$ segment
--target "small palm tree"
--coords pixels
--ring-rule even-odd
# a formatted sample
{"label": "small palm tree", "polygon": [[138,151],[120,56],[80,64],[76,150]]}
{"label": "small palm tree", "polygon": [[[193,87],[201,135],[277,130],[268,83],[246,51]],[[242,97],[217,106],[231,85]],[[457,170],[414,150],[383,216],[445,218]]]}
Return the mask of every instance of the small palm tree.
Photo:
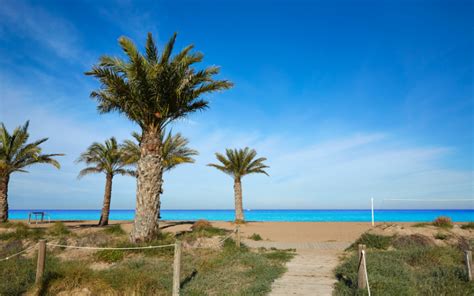
{"label": "small palm tree", "polygon": [[97,100],[99,112],[104,113],[118,111],[139,125],[141,129],[140,157],[137,166],[137,198],[134,224],[131,235],[131,240],[135,242],[142,241],[149,241],[155,238],[159,231],[158,223],[162,175],[164,168],[162,153],[162,132],[166,125],[175,120],[185,117],[194,112],[203,110],[208,107],[208,102],[200,97],[206,94],[230,88],[233,84],[226,80],[215,80],[214,76],[219,73],[219,67],[211,66],[201,70],[196,70],[193,66],[203,60],[203,54],[192,52],[193,46],[189,45],[176,55],[172,56],[177,34],[173,35],[160,54],[151,33],[147,37],[145,54],[140,53],[133,42],[125,37],[119,38],[119,44],[128,59],[123,59],[118,57],[102,56],[99,61],[86,75],[94,76],[101,84],[99,89],[91,93],[91,97]]}
{"label": "small palm tree", "polygon": [[257,152],[253,149],[247,147],[243,149],[226,149],[226,154],[225,156],[219,153],[215,153],[217,160],[222,164],[208,164],[208,166],[214,167],[233,177],[234,181],[235,211],[235,218],[237,223],[244,221],[241,178],[246,175],[256,173],[260,173],[268,175],[265,169],[269,167],[262,163],[267,160],[265,157],[256,158]]}
{"label": "small palm tree", "polygon": [[0,222],[4,222],[8,221],[8,187],[11,174],[15,172],[28,172],[24,169],[34,164],[41,163],[50,164],[59,169],[61,164],[53,157],[65,155],[63,154],[42,154],[42,149],[40,145],[48,140],[47,138],[40,139],[31,143],[27,143],[29,136],[28,130],[29,124],[29,120],[22,126],[15,128],[12,134],[9,133],[3,123],[0,125]]}
{"label": "small palm tree", "polygon": [[99,226],[103,226],[108,225],[112,190],[112,181],[114,176],[118,174],[123,175],[133,175],[133,171],[126,169],[127,163],[125,160],[124,154],[122,149],[118,144],[116,139],[113,137],[107,140],[106,140],[104,144],[95,142],[88,147],[86,151],[82,153],[76,162],[84,162],[89,166],[81,170],[78,177],[81,178],[86,175],[94,173],[105,173],[106,177],[105,190],[104,195],[103,206],[99,222]]}
{"label": "small palm tree", "polygon": [[[178,165],[186,163],[195,163],[193,156],[199,155],[197,151],[187,147],[190,141],[179,133],[174,135],[170,132],[165,135],[164,131],[162,136],[163,140],[163,143],[161,147],[162,151],[163,163],[164,171],[168,171],[174,168]],[[140,157],[140,147],[141,135],[135,132],[131,136],[136,140],[125,140],[123,147],[128,163],[131,164],[136,165]]]}

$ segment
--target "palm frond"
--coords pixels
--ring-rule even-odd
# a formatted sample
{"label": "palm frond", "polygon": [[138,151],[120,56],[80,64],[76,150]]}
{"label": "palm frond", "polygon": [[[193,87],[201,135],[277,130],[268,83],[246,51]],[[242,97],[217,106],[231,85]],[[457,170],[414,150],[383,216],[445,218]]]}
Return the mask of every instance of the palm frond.
{"label": "palm frond", "polygon": [[96,100],[99,112],[104,113],[117,111],[136,123],[144,130],[157,127],[160,131],[172,121],[186,116],[191,113],[206,109],[209,103],[201,97],[205,94],[232,87],[232,83],[227,80],[215,80],[214,76],[218,74],[219,68],[214,66],[198,71],[193,68],[194,64],[202,61],[204,55],[194,52],[192,45],[187,46],[173,57],[172,55],[176,40],[177,34],[173,35],[165,46],[160,56],[152,36],[149,32],[146,43],[145,54],[141,54],[134,43],[129,38],[123,37],[119,38],[119,44],[128,59],[124,60],[120,58],[105,56],[101,57],[98,64],[85,74],[95,77],[100,82],[100,88],[92,92],[90,97]]}
{"label": "palm frond", "polygon": [[215,155],[220,164],[214,164],[212,163],[207,165],[217,169],[235,178],[240,178],[246,175],[256,173],[261,173],[269,176],[265,169],[270,167],[262,163],[267,160],[264,157],[256,158],[257,152],[253,149],[246,147],[243,149],[226,149],[225,155],[217,153]]}
{"label": "palm frond", "polygon": [[123,145],[119,145],[116,138],[112,137],[103,143],[94,142],[82,153],[76,161],[77,163],[82,162],[90,166],[84,169],[79,174],[79,178],[87,174],[96,173],[104,173],[113,175],[118,174],[126,175],[127,171],[126,167],[129,165],[127,152],[125,150]]}
{"label": "palm frond", "polygon": [[0,126],[0,174],[9,174],[15,172],[27,172],[26,168],[34,164],[43,163],[52,165],[59,169],[61,164],[54,158],[65,154],[42,154],[41,144],[42,144],[48,140],[47,138],[40,139],[27,144],[29,136],[28,130],[29,124],[28,120],[24,125],[15,128],[11,134],[7,130],[3,122]]}

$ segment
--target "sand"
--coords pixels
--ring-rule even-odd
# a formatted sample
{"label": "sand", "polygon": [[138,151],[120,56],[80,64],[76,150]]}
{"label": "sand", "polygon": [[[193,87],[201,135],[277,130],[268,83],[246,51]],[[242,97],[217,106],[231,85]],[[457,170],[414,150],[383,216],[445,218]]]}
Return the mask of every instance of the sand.
{"label": "sand", "polygon": [[[260,235],[265,241],[269,241],[291,243],[332,242],[352,242],[358,238],[361,234],[371,228],[370,223],[352,222],[249,222],[240,226],[243,239],[255,233]],[[160,228],[166,232],[176,232],[189,230],[193,222],[189,221],[161,221]],[[71,227],[86,228],[91,227],[96,225],[97,221],[66,221],[65,224]],[[121,224],[124,231],[132,231],[132,221],[111,221],[110,224]],[[222,222],[211,222],[214,226],[227,229],[234,229],[235,224],[230,222]],[[48,224],[31,224],[32,227],[48,227]]]}

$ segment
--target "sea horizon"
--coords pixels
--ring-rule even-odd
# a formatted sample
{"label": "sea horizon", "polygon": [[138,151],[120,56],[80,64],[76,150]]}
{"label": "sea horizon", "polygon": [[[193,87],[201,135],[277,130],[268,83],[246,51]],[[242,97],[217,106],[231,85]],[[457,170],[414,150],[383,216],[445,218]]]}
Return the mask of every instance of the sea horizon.
{"label": "sea horizon", "polygon": [[[371,222],[371,209],[245,209],[246,221],[265,222]],[[448,216],[455,222],[470,222],[474,221],[474,209],[374,209],[375,222],[427,222],[432,221],[440,216]],[[162,209],[161,214],[161,220],[189,220],[193,221],[201,219],[213,221],[234,221],[234,209]],[[35,211],[40,211],[48,213],[51,220],[98,220],[100,217],[101,209],[13,209],[9,211],[10,219],[17,220],[28,219],[28,213]],[[134,209],[112,209],[110,212],[110,220],[134,220]]]}

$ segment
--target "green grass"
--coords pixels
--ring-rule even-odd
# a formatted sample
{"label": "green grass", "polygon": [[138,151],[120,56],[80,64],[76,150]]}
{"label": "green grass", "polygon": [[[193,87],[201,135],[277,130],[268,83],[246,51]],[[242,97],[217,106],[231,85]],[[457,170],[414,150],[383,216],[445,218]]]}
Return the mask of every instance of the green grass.
{"label": "green grass", "polygon": [[424,227],[432,225],[431,223],[425,222],[419,222],[421,223],[416,223],[411,226],[413,227]]}
{"label": "green grass", "polygon": [[[474,282],[467,282],[467,273],[464,267],[462,250],[452,247],[439,247],[433,246],[417,247],[413,244],[405,244],[403,248],[386,250],[374,249],[367,251],[367,269],[372,295],[385,295],[389,296],[410,295],[420,296],[429,295],[474,295]],[[334,295],[367,295],[366,290],[357,290],[357,275],[358,257],[356,251],[352,251],[350,255],[336,268],[335,273],[338,281],[335,287]]]}
{"label": "green grass", "polygon": [[393,238],[394,237],[389,236],[385,236],[368,233],[363,233],[360,238],[356,240],[356,242],[352,244],[349,248],[350,249],[357,249],[359,244],[364,244],[367,248],[372,249],[386,249],[391,245]]}
{"label": "green grass", "polygon": [[[6,261],[0,261],[0,295],[21,295],[27,291],[29,287],[33,286],[35,279],[35,274],[36,262],[32,259],[26,259],[19,257],[15,257]],[[9,253],[11,254],[17,252],[21,250],[21,248],[17,248],[14,252]]]}
{"label": "green grass", "polygon": [[466,224],[463,224],[461,227],[461,229],[474,229],[474,222],[470,222]]}
{"label": "green grass", "polygon": [[248,238],[253,240],[256,241],[261,241],[262,239],[262,238],[259,234],[255,233],[253,234]]}
{"label": "green grass", "polygon": [[104,229],[104,232],[108,234],[119,236],[125,235],[126,233],[122,228],[120,224],[113,224],[115,225],[106,226],[108,227]]}
{"label": "green grass", "polygon": [[63,222],[55,222],[52,226],[48,228],[48,234],[55,236],[65,236],[69,234],[70,234],[70,232],[69,230]]}
{"label": "green grass", "polygon": [[435,234],[434,237],[435,239],[442,240],[446,240],[449,236],[448,234],[440,232],[439,232]]}
{"label": "green grass", "polygon": [[0,240],[7,240],[16,239],[14,240],[23,239],[30,239],[36,241],[42,237],[44,236],[44,230],[39,228],[29,228],[26,224],[20,223],[13,223],[15,224],[10,224],[8,228],[13,228],[16,230],[7,232],[0,233]]}

